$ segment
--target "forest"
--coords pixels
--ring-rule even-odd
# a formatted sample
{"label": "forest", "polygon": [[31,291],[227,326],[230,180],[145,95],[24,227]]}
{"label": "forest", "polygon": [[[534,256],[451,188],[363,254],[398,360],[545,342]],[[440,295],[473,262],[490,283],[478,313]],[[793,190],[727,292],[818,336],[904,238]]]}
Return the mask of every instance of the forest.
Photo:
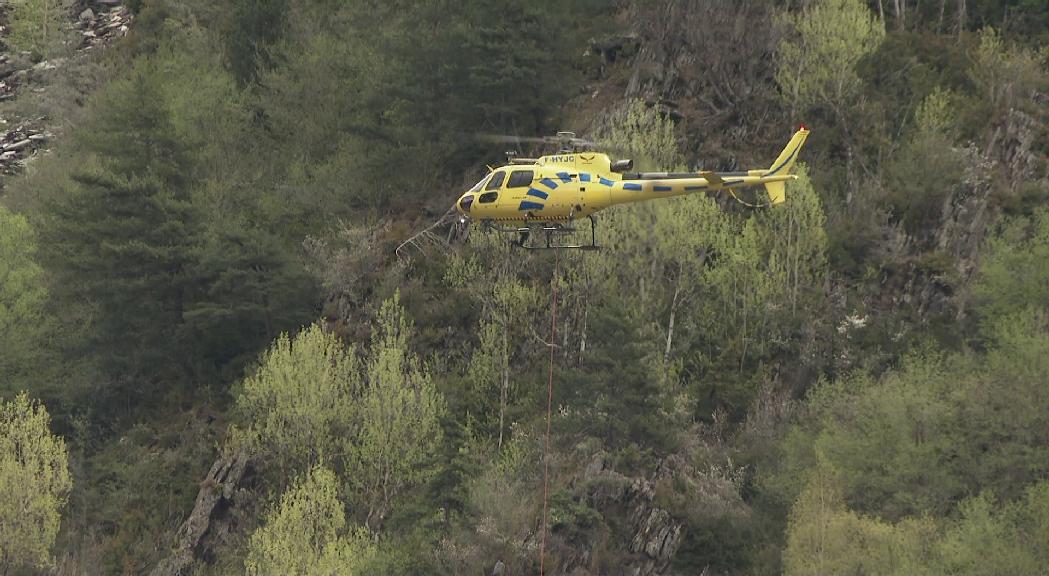
{"label": "forest", "polygon": [[[1049,566],[1049,5],[1045,0],[426,0],[9,0],[0,14],[0,575],[635,575],[1038,575]],[[507,148],[477,135],[541,136],[565,130],[613,144],[644,170],[735,170],[767,166],[801,123],[812,131],[783,204],[769,207],[756,188],[737,195],[702,193],[611,208],[597,215],[599,251],[525,251],[479,226],[401,246],[444,215],[463,191],[505,161]],[[517,151],[526,156],[557,151],[528,143]]]}

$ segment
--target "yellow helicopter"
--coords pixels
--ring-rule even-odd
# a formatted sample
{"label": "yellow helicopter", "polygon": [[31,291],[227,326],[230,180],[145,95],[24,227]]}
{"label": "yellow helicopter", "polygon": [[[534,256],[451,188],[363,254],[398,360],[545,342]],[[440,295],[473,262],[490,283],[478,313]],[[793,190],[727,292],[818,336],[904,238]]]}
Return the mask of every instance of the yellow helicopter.
{"label": "yellow helicopter", "polygon": [[[509,158],[509,164],[493,170],[457,200],[455,207],[463,222],[476,221],[487,229],[520,234],[515,245],[529,249],[596,249],[594,213],[614,205],[683,195],[698,192],[709,192],[764,185],[771,205],[786,201],[785,182],[798,177],[790,173],[809,132],[802,125],[769,168],[730,172],[631,172],[634,163],[628,159],[613,161],[604,153],[581,150],[594,145],[570,132],[559,132],[556,137],[530,140],[559,143],[561,152],[536,158]],[[587,217],[591,223],[591,244],[569,245],[552,243],[552,237],[574,233],[573,221]],[[533,232],[543,232],[546,240],[544,245],[529,244]]]}

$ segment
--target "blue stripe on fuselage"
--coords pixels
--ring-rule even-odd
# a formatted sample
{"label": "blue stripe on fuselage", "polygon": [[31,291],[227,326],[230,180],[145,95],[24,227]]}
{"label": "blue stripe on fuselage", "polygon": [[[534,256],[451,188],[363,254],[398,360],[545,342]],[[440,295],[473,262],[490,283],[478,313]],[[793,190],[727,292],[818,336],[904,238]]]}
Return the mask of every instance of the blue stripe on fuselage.
{"label": "blue stripe on fuselage", "polygon": [[528,201],[522,201],[519,206],[518,211],[535,210],[542,210],[544,207],[544,205],[540,203]]}
{"label": "blue stripe on fuselage", "polygon": [[548,194],[534,188],[530,188],[527,192],[527,195],[539,198],[544,199],[544,200],[548,198]]}
{"label": "blue stripe on fuselage", "polygon": [[673,187],[669,186],[661,185],[658,185],[654,186],[654,191],[661,192],[671,191]]}
{"label": "blue stripe on fuselage", "polygon": [[558,184],[553,180],[548,178],[543,178],[545,179],[540,180],[540,183],[552,190],[557,188]]}
{"label": "blue stripe on fuselage", "polygon": [[626,190],[637,191],[642,191],[642,185],[634,183],[624,183],[622,187]]}
{"label": "blue stripe on fuselage", "polygon": [[571,176],[566,172],[561,172],[557,173],[557,175],[559,179],[560,178],[563,183],[567,183],[571,181]]}

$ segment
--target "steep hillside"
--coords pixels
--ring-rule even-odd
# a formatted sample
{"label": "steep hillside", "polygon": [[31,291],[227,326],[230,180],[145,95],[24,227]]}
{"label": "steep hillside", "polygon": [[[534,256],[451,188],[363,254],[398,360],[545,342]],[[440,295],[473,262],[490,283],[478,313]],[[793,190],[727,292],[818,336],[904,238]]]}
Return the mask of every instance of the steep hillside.
{"label": "steep hillside", "polygon": [[[0,63],[0,116],[8,120],[0,154],[0,401],[0,494],[26,494],[34,509],[0,498],[0,526],[26,514],[18,532],[0,531],[0,572],[79,574],[793,574],[1038,573],[1049,559],[1041,545],[1049,499],[1045,251],[1049,243],[1049,54],[1044,47],[1049,13],[1040,3],[1006,0],[924,2],[655,0],[490,1],[148,0],[121,5],[27,0],[4,13],[13,30]],[[598,251],[526,252],[477,225],[429,227],[506,152],[490,135],[535,136],[570,129],[631,154],[641,170],[735,170],[768,166],[800,123],[812,131],[784,204],[770,207],[761,189],[693,195],[616,207],[599,214]],[[29,436],[48,449],[47,474],[22,456]],[[28,481],[67,469],[73,484]]]}

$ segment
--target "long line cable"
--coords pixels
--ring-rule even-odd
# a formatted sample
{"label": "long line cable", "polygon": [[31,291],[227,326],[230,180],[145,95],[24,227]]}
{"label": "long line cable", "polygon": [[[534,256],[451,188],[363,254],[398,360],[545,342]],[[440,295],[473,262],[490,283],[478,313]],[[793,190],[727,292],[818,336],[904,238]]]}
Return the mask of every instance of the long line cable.
{"label": "long line cable", "polygon": [[559,250],[555,250],[555,265],[551,283],[551,336],[548,345],[550,351],[549,358],[548,381],[548,397],[543,459],[544,463],[544,482],[542,528],[540,551],[540,576],[544,576],[545,564],[545,548],[547,529],[548,506],[549,466],[549,449],[552,413],[552,393],[554,362],[555,362],[557,309],[557,285],[559,274]]}

